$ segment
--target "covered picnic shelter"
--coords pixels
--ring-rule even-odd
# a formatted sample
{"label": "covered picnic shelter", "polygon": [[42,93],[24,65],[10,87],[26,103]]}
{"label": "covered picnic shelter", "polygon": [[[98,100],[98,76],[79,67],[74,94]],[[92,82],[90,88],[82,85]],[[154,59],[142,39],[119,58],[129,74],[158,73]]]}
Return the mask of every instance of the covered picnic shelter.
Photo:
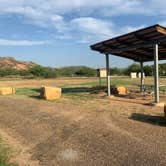
{"label": "covered picnic shelter", "polygon": [[141,67],[141,91],[143,91],[143,83],[144,85],[143,76],[143,63],[145,62],[154,61],[154,83],[155,103],[159,103],[159,82],[158,61],[161,60],[166,60],[166,28],[160,25],[157,24],[152,26],[141,29],[138,30],[133,32],[122,35],[108,40],[106,40],[90,46],[92,50],[100,52],[100,53],[105,54],[106,59],[107,79],[107,88],[108,96],[112,95],[111,94],[110,89],[110,79],[109,60],[109,56],[110,54],[121,57],[130,59],[140,63]]}

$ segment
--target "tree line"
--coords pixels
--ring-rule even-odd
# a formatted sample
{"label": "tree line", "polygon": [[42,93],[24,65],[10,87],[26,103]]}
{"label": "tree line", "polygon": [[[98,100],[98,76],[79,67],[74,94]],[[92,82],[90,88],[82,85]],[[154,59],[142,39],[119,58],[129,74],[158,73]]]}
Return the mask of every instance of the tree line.
{"label": "tree line", "polygon": [[96,76],[96,70],[92,68],[84,66],[78,66],[58,68],[44,67],[39,65],[35,65],[28,70],[24,70],[10,69],[0,69],[0,77],[11,76],[15,76],[32,77],[50,78],[63,77],[76,77],[80,76],[88,77],[92,77]]}
{"label": "tree line", "polygon": [[[26,77],[38,77],[47,78],[66,77],[79,77],[77,76],[84,77],[95,77],[96,75],[96,69],[84,66],[77,66],[69,67],[57,68],[45,67],[38,65],[36,65],[34,66],[28,70],[7,69],[0,69],[0,77],[11,76],[17,76],[15,75]],[[140,72],[141,69],[139,64],[134,63],[126,68],[119,68],[115,67],[110,69],[111,73],[111,75],[130,75],[131,72]],[[146,76],[152,76],[154,68],[153,65],[145,65],[144,68],[144,72]],[[166,76],[166,63],[164,64],[160,64],[159,67],[159,75],[162,76]]]}
{"label": "tree line", "polygon": [[[123,69],[122,73],[125,75],[130,75],[131,72],[137,72],[137,73],[141,71],[141,68],[139,64],[133,63],[135,64],[133,64],[129,66],[125,69]],[[145,65],[143,68],[143,70],[146,76],[153,76],[154,74],[154,65]],[[166,63],[162,64],[159,64],[159,75],[162,76],[166,76]]]}

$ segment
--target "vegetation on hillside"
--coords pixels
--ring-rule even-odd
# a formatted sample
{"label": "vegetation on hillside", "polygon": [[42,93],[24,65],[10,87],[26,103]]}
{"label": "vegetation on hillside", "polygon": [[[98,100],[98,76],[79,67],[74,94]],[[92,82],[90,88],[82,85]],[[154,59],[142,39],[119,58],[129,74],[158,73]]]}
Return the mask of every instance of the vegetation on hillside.
{"label": "vegetation on hillside", "polygon": [[39,65],[35,65],[28,70],[24,70],[8,69],[0,69],[0,77],[11,76],[15,75],[16,76],[28,76],[35,77],[48,78],[65,77],[74,77],[78,76],[80,77],[82,76],[87,77],[91,77],[96,76],[96,69],[95,69],[88,67],[85,66],[71,67],[58,68],[44,67]]}
{"label": "vegetation on hillside", "polygon": [[[83,77],[92,77],[96,76],[96,69],[84,66],[75,66],[59,68],[44,67],[39,65],[34,65],[34,66],[28,69],[28,70],[8,69],[0,69],[0,77],[11,76],[21,76],[33,78],[34,77],[47,78],[66,77],[78,77],[76,76]],[[140,65],[135,63],[125,68],[120,68],[114,67],[116,68],[111,68],[111,75],[130,75],[131,72],[140,72]],[[147,65],[145,66],[144,67],[144,71],[146,76],[152,76],[153,74],[153,65]],[[160,64],[159,67],[159,75],[162,76],[166,76],[166,64]]]}

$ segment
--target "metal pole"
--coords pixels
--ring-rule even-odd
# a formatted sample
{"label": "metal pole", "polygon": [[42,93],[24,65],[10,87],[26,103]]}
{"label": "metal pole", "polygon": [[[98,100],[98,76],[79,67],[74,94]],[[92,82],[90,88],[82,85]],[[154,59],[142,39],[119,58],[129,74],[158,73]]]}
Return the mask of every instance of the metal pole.
{"label": "metal pole", "polygon": [[144,77],[143,72],[144,74],[143,67],[143,62],[140,62],[141,70],[141,93],[143,93],[144,89]]}
{"label": "metal pole", "polygon": [[154,47],[154,81],[155,87],[154,85],[155,93],[155,103],[159,103],[159,81],[158,66],[158,44],[155,44]]}
{"label": "metal pole", "polygon": [[110,96],[111,95],[110,88],[110,75],[109,62],[109,54],[106,54],[106,64],[107,78],[107,95]]}

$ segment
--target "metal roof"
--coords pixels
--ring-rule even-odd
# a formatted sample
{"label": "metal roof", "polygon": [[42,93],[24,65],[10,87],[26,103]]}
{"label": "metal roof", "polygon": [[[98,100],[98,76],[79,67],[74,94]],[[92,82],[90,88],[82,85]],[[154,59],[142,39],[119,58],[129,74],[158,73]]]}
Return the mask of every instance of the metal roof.
{"label": "metal roof", "polygon": [[153,61],[154,59],[154,53],[153,45],[155,44],[159,44],[159,60],[166,60],[166,28],[160,25],[157,24],[152,26],[142,29],[117,37],[107,40],[98,43],[90,46],[92,50],[97,51],[104,54],[110,54],[126,58],[131,59],[135,61],[142,62]]}

